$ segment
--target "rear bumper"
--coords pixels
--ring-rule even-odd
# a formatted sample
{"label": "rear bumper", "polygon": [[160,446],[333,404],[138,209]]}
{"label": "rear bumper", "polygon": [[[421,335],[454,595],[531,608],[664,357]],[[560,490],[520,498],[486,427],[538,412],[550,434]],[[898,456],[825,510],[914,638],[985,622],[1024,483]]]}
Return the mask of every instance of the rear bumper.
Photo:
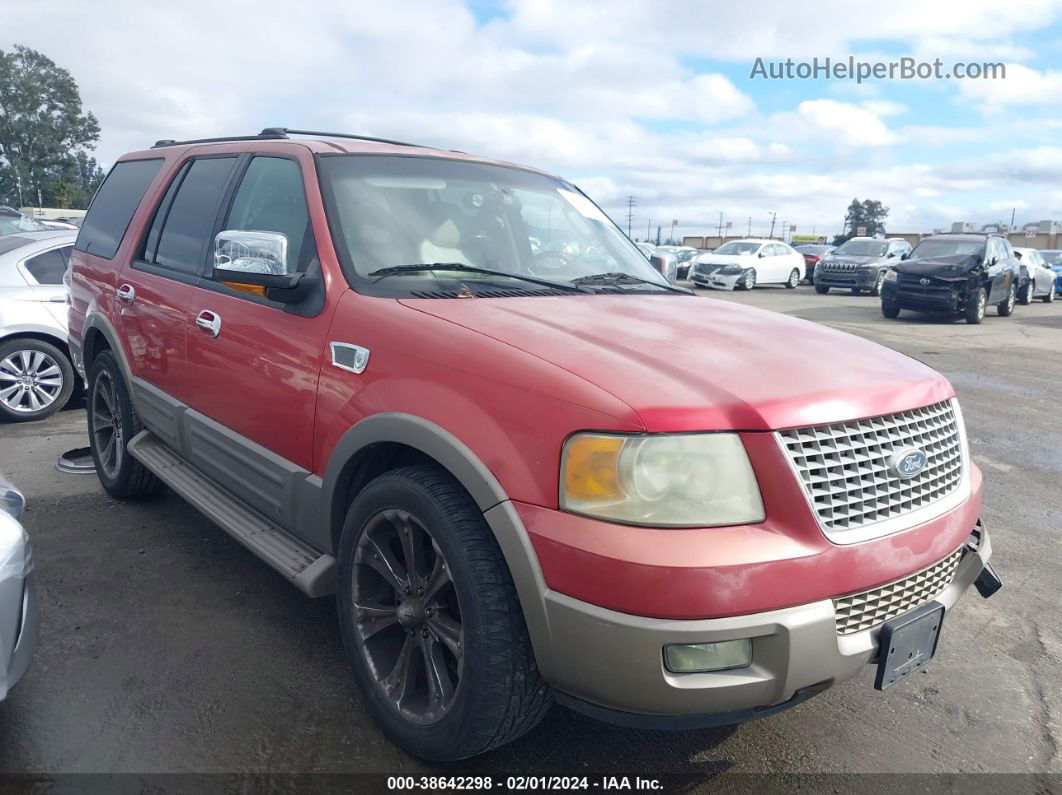
{"label": "rear bumper", "polygon": [[[784,609],[739,616],[700,620],[656,619],[615,612],[549,590],[545,599],[552,653],[542,670],[565,704],[605,721],[651,728],[689,728],[736,723],[791,707],[839,682],[851,679],[877,657],[879,627],[848,635],[837,635],[833,601],[829,599]],[[752,638],[752,664],[746,668],[713,673],[676,674],[665,669],[662,650],[665,644],[714,642]],[[992,554],[987,533],[982,532],[979,539],[968,541],[952,582],[935,599],[949,609],[980,575]]]}

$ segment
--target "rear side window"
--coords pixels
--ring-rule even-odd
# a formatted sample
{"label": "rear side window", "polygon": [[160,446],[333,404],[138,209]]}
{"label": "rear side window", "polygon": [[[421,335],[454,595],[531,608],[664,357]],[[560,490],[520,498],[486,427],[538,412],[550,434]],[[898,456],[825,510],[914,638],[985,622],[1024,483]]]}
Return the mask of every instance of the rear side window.
{"label": "rear side window", "polygon": [[118,162],[110,172],[93,199],[75,244],[77,250],[107,259],[113,258],[123,239],[132,217],[143,198],[147,189],[163,164],[163,159]]}
{"label": "rear side window", "polygon": [[39,284],[55,285],[62,284],[71,247],[65,247],[60,249],[54,249],[31,258],[25,262],[24,267]]}
{"label": "rear side window", "polygon": [[177,174],[158,209],[149,234],[143,260],[161,267],[186,274],[198,274],[205,260],[217,215],[225,188],[236,161],[235,157],[195,159]]}
{"label": "rear side window", "polygon": [[287,258],[289,270],[304,272],[316,253],[300,168],[296,161],[277,157],[257,156],[250,162],[235,197],[223,228],[229,230],[277,232],[284,234],[288,241]]}

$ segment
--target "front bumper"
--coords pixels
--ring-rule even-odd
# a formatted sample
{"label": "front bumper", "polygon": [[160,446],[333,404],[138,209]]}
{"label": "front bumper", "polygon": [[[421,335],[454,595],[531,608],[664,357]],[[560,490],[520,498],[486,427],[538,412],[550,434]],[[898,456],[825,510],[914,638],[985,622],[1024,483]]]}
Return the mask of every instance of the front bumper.
{"label": "front bumper", "polygon": [[4,700],[11,688],[15,686],[25,673],[29,665],[37,639],[38,623],[38,605],[35,574],[31,572],[24,580],[6,583],[12,586],[18,585],[21,593],[6,609],[16,609],[18,615],[14,644],[6,659],[0,658],[0,701]]}
{"label": "front bumper", "polygon": [[[700,620],[679,620],[648,618],[612,611],[551,591],[546,594],[547,621],[554,649],[563,649],[567,664],[550,665],[546,674],[562,702],[599,719],[648,728],[689,728],[736,723],[791,707],[839,682],[851,679],[877,657],[880,626],[850,635],[837,635],[833,599],[793,607],[741,616]],[[664,644],[717,642],[751,637],[754,661],[747,668],[711,673],[675,674],[665,669],[662,652]],[[964,591],[980,577],[992,554],[987,531],[970,537],[951,583],[934,599],[951,610]]]}
{"label": "front bumper", "polygon": [[869,289],[873,287],[878,273],[877,269],[870,270],[862,269],[850,271],[831,271],[820,266],[815,275],[815,285],[836,288],[846,288]]}
{"label": "front bumper", "polygon": [[927,279],[927,285],[915,284],[906,282],[902,283],[885,281],[882,292],[882,301],[893,306],[920,311],[955,313],[962,311],[965,307],[969,288],[966,282],[943,283]]}

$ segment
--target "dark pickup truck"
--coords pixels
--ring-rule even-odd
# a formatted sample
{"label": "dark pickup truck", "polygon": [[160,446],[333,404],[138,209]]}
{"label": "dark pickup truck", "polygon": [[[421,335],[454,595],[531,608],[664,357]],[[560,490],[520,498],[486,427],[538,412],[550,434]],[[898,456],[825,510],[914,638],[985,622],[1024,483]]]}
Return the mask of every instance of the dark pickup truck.
{"label": "dark pickup truck", "polygon": [[921,241],[910,254],[886,273],[881,292],[882,312],[886,318],[897,318],[901,309],[963,315],[968,323],[977,324],[983,321],[987,304],[996,304],[999,316],[1010,316],[1014,309],[1020,277],[1020,265],[1009,242],[999,235],[963,233],[934,235]]}

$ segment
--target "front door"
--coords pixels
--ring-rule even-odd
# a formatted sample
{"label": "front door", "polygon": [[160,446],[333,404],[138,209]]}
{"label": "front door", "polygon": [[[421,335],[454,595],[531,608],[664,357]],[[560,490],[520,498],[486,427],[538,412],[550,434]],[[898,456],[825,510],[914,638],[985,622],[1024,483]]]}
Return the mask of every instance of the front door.
{"label": "front door", "polygon": [[[306,198],[304,170],[312,170],[312,162],[265,154],[251,158],[218,228],[224,230],[279,232],[287,238],[288,270],[305,272],[319,281],[320,300],[314,308],[300,310],[227,286],[215,279],[212,267],[208,267],[195,290],[188,313],[189,406],[221,427],[204,422],[204,440],[222,427],[233,434],[237,445],[252,445],[227,463],[226,482],[234,491],[241,492],[238,482],[258,481],[261,468],[293,466],[312,470],[313,431],[317,386],[323,353],[327,347],[330,312],[325,310],[324,285]],[[251,499],[251,491],[240,495]]]}

